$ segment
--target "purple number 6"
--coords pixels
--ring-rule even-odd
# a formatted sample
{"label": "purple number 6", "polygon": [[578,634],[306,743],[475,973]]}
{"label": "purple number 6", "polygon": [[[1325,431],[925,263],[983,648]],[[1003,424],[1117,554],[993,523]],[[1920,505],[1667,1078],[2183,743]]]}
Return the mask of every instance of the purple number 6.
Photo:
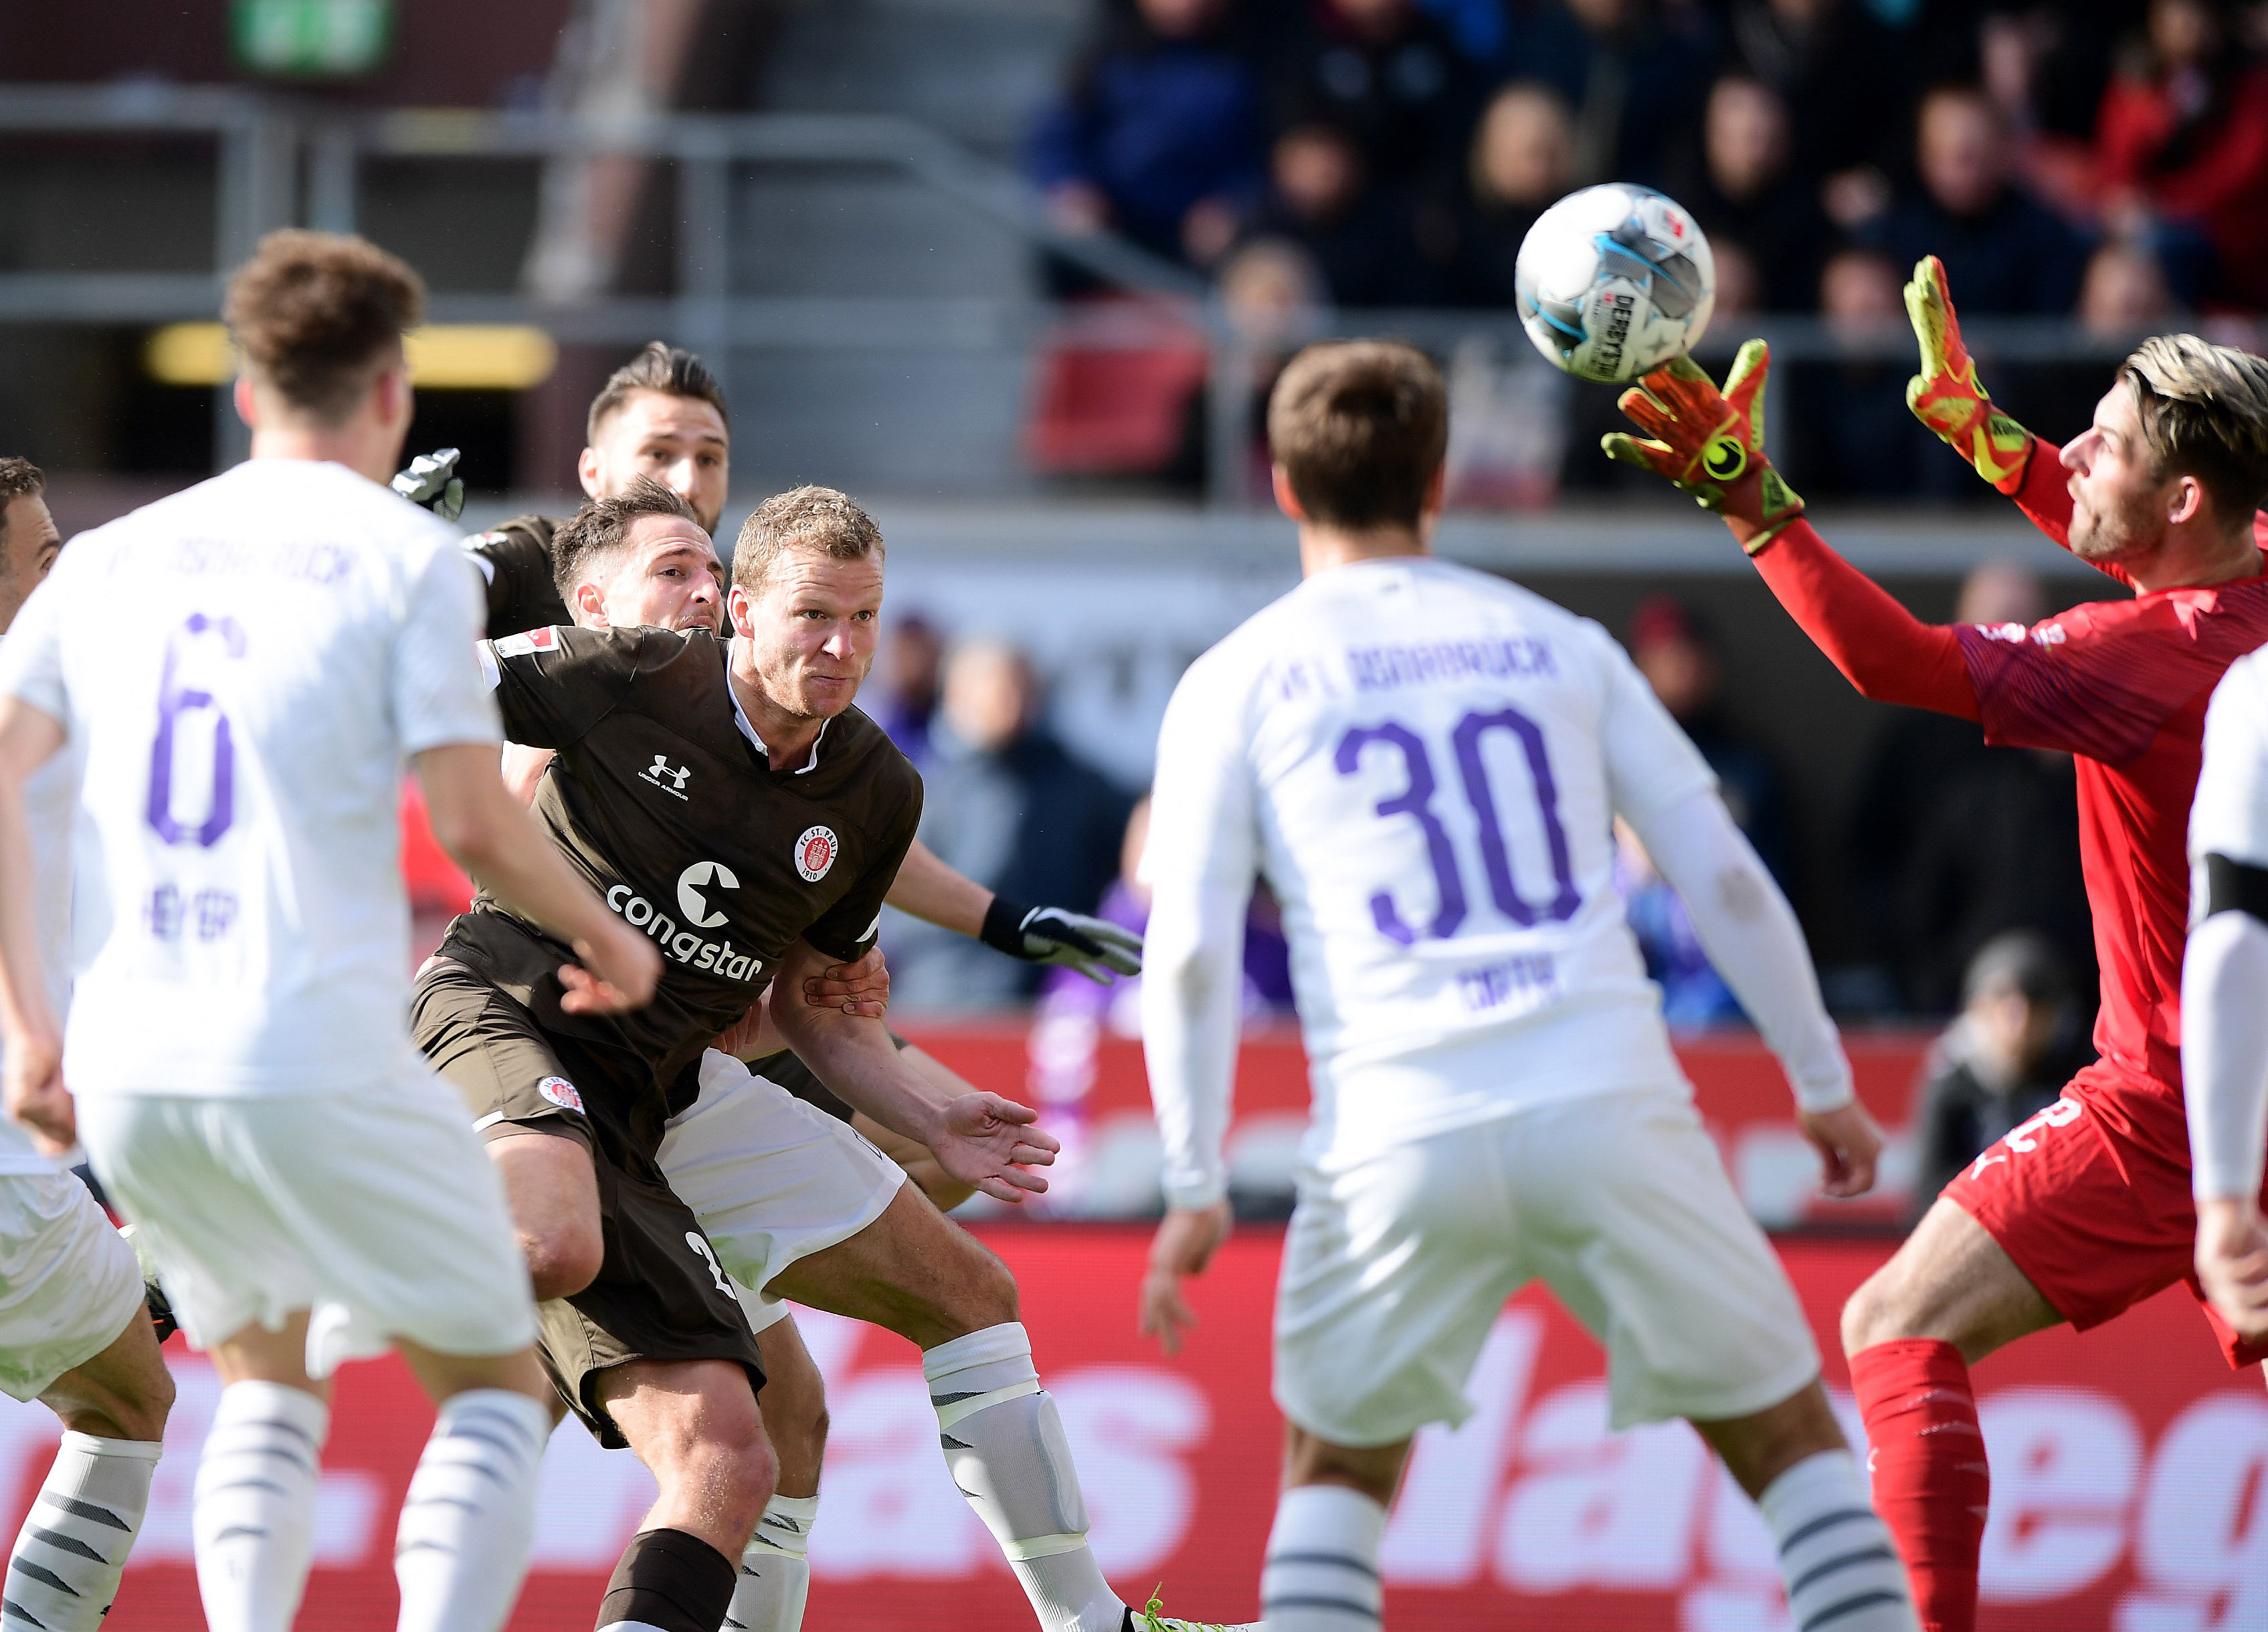
{"label": "purple number 6", "polygon": [[[146,819],[150,827],[170,846],[190,841],[210,849],[226,831],[232,822],[233,750],[230,723],[210,692],[176,683],[176,671],[190,641],[210,633],[220,639],[229,658],[242,658],[245,647],[244,635],[232,619],[192,614],[169,638],[162,667],[158,729],[152,746]],[[176,727],[182,714],[207,709],[214,710],[211,794],[205,820],[194,827],[185,827],[173,816],[173,765]]]}

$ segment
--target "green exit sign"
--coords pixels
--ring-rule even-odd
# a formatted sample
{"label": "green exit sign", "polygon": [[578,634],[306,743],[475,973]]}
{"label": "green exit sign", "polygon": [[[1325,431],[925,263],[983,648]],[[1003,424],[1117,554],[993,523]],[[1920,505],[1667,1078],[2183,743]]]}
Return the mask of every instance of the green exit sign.
{"label": "green exit sign", "polygon": [[231,13],[232,43],[238,62],[252,72],[275,76],[339,77],[365,74],[381,64],[392,44],[395,7],[393,0],[233,0]]}

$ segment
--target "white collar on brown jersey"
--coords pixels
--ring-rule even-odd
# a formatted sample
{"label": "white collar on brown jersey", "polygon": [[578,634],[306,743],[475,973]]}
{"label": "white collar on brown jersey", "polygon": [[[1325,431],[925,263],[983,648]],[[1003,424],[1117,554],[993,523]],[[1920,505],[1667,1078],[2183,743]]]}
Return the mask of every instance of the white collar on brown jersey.
{"label": "white collar on brown jersey", "polygon": [[[737,726],[747,739],[769,759],[770,750],[756,733],[735,689],[728,684],[727,690],[732,698]],[[807,774],[817,768],[819,761],[819,751],[830,720],[822,720],[818,736],[814,739],[807,761],[792,774],[798,776]]]}

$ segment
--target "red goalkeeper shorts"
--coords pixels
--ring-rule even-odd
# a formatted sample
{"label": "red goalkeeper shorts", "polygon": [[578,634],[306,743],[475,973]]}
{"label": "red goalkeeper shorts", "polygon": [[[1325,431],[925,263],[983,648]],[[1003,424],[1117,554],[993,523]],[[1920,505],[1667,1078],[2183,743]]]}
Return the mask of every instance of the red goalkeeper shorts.
{"label": "red goalkeeper shorts", "polygon": [[1990,1145],[1946,1186],[1941,1195],[1976,1219],[2061,1316],[2080,1331],[2102,1323],[2177,1282],[2188,1284],[2233,1368],[2268,1358],[2268,1343],[2244,1343],[2206,1304],[2193,1268],[2196,1223],[2185,1112],[2180,1090],[2100,1061],[2077,1074],[2058,1100]]}

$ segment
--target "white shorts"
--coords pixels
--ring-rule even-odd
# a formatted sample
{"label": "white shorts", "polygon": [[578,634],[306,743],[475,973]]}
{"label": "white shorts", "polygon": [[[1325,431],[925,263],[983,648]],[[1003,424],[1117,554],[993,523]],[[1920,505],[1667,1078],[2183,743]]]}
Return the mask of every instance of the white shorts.
{"label": "white shorts", "polygon": [[699,1069],[700,1092],[694,1105],[669,1121],[657,1156],[672,1191],[695,1213],[737,1291],[753,1329],[761,1330],[786,1315],[786,1306],[766,1289],[771,1279],[798,1260],[848,1239],[878,1219],[907,1179],[904,1170],[842,1121],[799,1099],[732,1056],[712,1049],[703,1054]]}
{"label": "white shorts", "polygon": [[80,1180],[67,1172],[0,1176],[0,1390],[23,1402],[37,1400],[64,1373],[91,1360],[115,1342],[144,1304],[144,1283],[133,1252]]}
{"label": "white shorts", "polygon": [[531,1346],[537,1328],[528,1275],[496,1170],[466,1121],[460,1097],[430,1071],[407,1067],[395,1078],[352,1093],[269,1099],[101,1093],[81,1098],[81,1135],[107,1191],[155,1261],[166,1292],[192,1344],[202,1349],[254,1323],[276,1331],[293,1311],[312,1311],[306,1361],[311,1376],[326,1377],[342,1361],[382,1354],[400,1337],[446,1355],[497,1356]]}
{"label": "white shorts", "polygon": [[1638,1091],[1552,1103],[1393,1149],[1336,1175],[1304,1174],[1285,1247],[1276,1317],[1274,1397],[1288,1420],[1332,1443],[1355,1447],[1393,1445],[1431,1422],[1462,1422],[1474,1409],[1462,1387],[1492,1323],[1511,1294],[1539,1277],[1607,1349],[1613,1427],[1682,1416],[1705,1421],[1744,1416],[1788,1398],[1817,1376],[1821,1362],[1808,1324],[1778,1260],[1739,1201],[1690,1100],[1675,1091]]}

